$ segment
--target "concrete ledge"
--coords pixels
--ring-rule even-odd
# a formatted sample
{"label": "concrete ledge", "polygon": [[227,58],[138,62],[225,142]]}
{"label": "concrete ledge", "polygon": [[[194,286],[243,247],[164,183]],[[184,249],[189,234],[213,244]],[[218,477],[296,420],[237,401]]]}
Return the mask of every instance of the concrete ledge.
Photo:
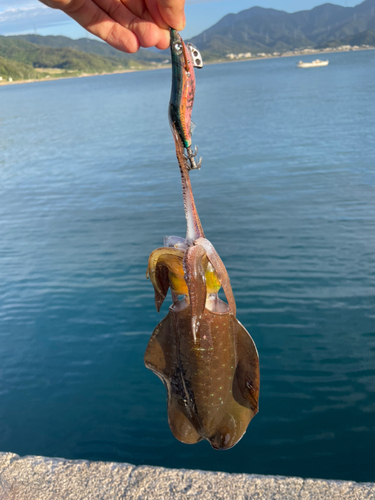
{"label": "concrete ledge", "polygon": [[0,500],[145,500],[182,500],[186,499],[209,500],[217,499],[240,500],[315,500],[319,499],[330,500],[375,500],[375,484],[371,483],[361,484],[353,482],[333,481],[280,477],[208,472],[189,470],[176,470],[145,466],[138,467],[128,464],[59,459],[33,456],[20,457],[11,453],[0,453]]}

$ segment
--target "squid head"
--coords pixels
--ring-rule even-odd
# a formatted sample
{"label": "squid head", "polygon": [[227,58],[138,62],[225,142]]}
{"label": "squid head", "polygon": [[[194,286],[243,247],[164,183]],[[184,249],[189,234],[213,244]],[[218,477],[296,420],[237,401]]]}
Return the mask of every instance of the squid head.
{"label": "squid head", "polygon": [[[164,247],[156,250],[150,255],[147,273],[154,285],[156,306],[159,311],[170,287],[172,292],[173,302],[166,317],[154,330],[145,354],[145,365],[163,380],[168,396],[168,416],[170,428],[177,439],[189,445],[206,438],[215,449],[228,449],[235,445],[245,433],[248,425],[258,410],[259,384],[259,365],[258,354],[254,343],[247,331],[235,317],[235,303],[229,279],[223,263],[210,242],[204,238],[198,238],[191,246],[180,244],[180,248]],[[223,302],[217,295],[222,285],[228,302]]]}

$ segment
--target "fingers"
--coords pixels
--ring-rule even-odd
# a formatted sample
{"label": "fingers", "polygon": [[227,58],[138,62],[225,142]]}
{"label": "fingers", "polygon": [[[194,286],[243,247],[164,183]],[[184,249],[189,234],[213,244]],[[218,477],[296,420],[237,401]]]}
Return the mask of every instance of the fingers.
{"label": "fingers", "polygon": [[159,41],[156,45],[156,49],[157,48],[161,50],[165,50],[169,48],[170,46],[170,35],[169,30],[161,30],[161,36]]}
{"label": "fingers", "polygon": [[137,38],[141,47],[149,47],[154,46],[160,41],[161,35],[160,29],[155,23],[147,10],[142,10],[139,5],[139,1],[136,7],[132,1],[125,2],[125,0],[93,0],[98,7],[103,11],[112,19],[121,26],[131,31]]}
{"label": "fingers", "polygon": [[162,29],[168,30],[169,29],[169,25],[165,22],[160,12],[158,1],[159,0],[145,0],[145,4],[148,10],[148,12],[151,16],[152,20]]}
{"label": "fingers", "polygon": [[183,30],[186,23],[184,9],[185,0],[158,0],[159,9],[162,16],[167,25],[179,31]]}
{"label": "fingers", "polygon": [[[169,25],[178,26],[182,18],[184,23],[183,0],[59,0],[40,0],[51,8],[57,8],[63,11],[91,33],[97,36],[118,50],[130,53],[136,52],[141,47],[156,47],[162,50],[169,48]],[[166,19],[175,19],[170,24]]]}
{"label": "fingers", "polygon": [[146,48],[155,46],[159,43],[162,36],[162,30],[152,22],[146,21],[137,18],[129,25],[129,29],[137,36],[140,46]]}
{"label": "fingers", "polygon": [[77,22],[88,31],[102,39],[115,48],[122,51],[132,53],[139,50],[140,44],[136,35],[130,30],[114,21],[107,13],[100,8],[97,4],[90,0],[79,0],[71,1],[67,0],[53,1],[49,0],[47,5],[59,8]]}
{"label": "fingers", "polygon": [[42,3],[51,8],[58,9],[63,9],[69,2],[69,0],[38,0]]}

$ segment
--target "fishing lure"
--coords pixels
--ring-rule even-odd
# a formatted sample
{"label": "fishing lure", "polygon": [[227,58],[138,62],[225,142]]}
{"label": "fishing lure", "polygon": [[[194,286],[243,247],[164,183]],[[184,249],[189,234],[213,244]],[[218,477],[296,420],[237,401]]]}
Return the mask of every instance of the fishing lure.
{"label": "fishing lure", "polygon": [[[182,442],[192,444],[206,438],[214,449],[228,449],[234,446],[243,436],[250,422],[258,411],[259,385],[259,362],[257,350],[251,336],[236,318],[236,305],[226,268],[213,246],[205,237],[195,204],[189,176],[190,160],[184,153],[185,145],[177,125],[170,116],[171,124],[182,183],[187,230],[186,238],[172,236],[164,238],[164,247],[155,250],[149,257],[147,276],[154,286],[156,307],[159,312],[170,287],[173,301],[168,314],[154,330],[145,353],[145,365],[160,377],[166,387],[168,396],[168,417],[171,430],[175,437]],[[222,286],[228,303],[221,300],[217,295]],[[174,32],[171,36],[171,43],[176,39]]]}
{"label": "fishing lure", "polygon": [[198,148],[192,149],[192,135],[195,125],[191,120],[191,116],[194,100],[196,86],[194,68],[203,68],[202,56],[194,45],[189,43],[185,44],[178,32],[171,28],[170,33],[170,41],[172,65],[172,87],[169,108],[169,118],[171,127],[176,129],[183,143],[189,163],[189,169],[196,169],[201,167],[202,159],[196,165],[195,158],[198,153]]}

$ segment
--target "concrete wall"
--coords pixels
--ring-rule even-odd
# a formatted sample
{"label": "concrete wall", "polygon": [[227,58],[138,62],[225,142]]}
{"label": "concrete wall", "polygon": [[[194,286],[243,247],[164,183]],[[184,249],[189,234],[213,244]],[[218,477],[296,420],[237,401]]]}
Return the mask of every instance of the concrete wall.
{"label": "concrete wall", "polygon": [[360,484],[353,482],[346,482],[280,477],[220,473],[189,470],[176,470],[145,466],[139,467],[128,464],[71,460],[33,456],[21,457],[11,453],[0,453],[0,500],[161,500],[211,500],[216,499],[245,500],[315,500],[319,499],[336,500],[375,500],[375,483]]}

